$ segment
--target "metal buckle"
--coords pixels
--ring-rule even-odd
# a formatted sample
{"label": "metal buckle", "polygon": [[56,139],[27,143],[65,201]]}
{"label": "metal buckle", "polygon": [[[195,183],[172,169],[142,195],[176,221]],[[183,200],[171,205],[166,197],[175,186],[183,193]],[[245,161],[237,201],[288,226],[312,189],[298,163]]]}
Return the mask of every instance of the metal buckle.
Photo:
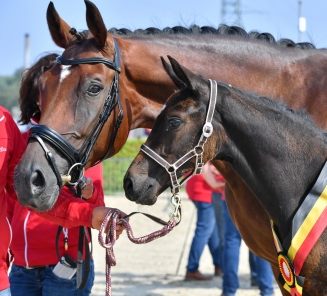
{"label": "metal buckle", "polygon": [[[213,127],[211,123],[212,122],[206,122],[203,127],[203,135],[208,138],[209,137],[210,137],[213,131]],[[206,130],[209,129],[209,131]]]}

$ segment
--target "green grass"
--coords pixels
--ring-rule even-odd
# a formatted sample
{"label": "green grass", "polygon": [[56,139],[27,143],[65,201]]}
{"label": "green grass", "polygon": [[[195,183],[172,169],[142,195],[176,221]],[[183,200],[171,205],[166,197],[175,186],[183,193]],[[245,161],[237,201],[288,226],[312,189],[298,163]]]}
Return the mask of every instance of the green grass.
{"label": "green grass", "polygon": [[104,161],[103,163],[104,185],[104,191],[106,195],[112,194],[123,193],[123,179],[125,174],[131,163],[138,153],[141,145],[145,142],[145,139],[129,139],[126,143],[120,152],[111,158]]}

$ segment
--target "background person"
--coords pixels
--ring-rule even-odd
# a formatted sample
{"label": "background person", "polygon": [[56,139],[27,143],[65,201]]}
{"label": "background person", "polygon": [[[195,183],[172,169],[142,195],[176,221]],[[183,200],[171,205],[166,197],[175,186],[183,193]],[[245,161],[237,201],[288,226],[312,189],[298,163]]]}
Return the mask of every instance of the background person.
{"label": "background person", "polygon": [[[207,173],[204,167],[202,174],[195,175],[188,180],[186,184],[186,191],[189,197],[193,202],[197,209],[197,218],[196,227],[191,246],[188,259],[186,277],[185,275],[185,280],[209,280],[213,278],[210,276],[204,276],[199,270],[199,262],[205,246],[208,245],[212,257],[215,270],[214,274],[221,275],[221,268],[218,230],[215,216],[215,212],[212,203],[212,189],[205,180],[204,175]],[[205,167],[210,166],[207,163]]]}
{"label": "background person", "polygon": [[[240,251],[240,247],[242,239],[240,234],[238,230],[235,226],[229,214],[227,206],[225,200],[223,200],[223,211],[225,231],[225,244],[223,254],[223,291],[222,296],[234,296],[239,286],[238,271]],[[273,283],[273,275],[270,264],[266,261],[256,256],[256,258],[261,259],[254,262],[256,270],[257,278],[261,296],[271,296],[274,294]],[[250,269],[254,267],[254,265],[250,264]]]}
{"label": "background person", "polygon": [[[220,173],[214,166],[212,163],[208,162],[208,165],[205,165],[203,169],[203,176],[206,181],[212,189],[212,204],[214,208],[217,227],[219,239],[219,243],[220,265],[221,267],[223,264],[223,260],[224,238],[224,222],[222,204],[222,198],[224,194],[225,182],[226,182],[224,178]],[[222,271],[218,269],[215,270],[215,276],[222,275]]]}

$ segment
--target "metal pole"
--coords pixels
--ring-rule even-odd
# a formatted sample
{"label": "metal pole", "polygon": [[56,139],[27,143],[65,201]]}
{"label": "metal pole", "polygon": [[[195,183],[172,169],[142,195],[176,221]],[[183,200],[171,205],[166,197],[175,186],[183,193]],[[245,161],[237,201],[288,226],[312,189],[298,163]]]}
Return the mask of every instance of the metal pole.
{"label": "metal pole", "polygon": [[29,34],[25,34],[25,48],[24,57],[25,55],[24,63],[24,67],[25,69],[30,67],[30,49]]}
{"label": "metal pole", "polygon": [[302,34],[300,26],[300,22],[302,15],[302,2],[303,1],[299,0],[298,5],[298,27],[299,37],[298,35],[299,42],[302,42]]}

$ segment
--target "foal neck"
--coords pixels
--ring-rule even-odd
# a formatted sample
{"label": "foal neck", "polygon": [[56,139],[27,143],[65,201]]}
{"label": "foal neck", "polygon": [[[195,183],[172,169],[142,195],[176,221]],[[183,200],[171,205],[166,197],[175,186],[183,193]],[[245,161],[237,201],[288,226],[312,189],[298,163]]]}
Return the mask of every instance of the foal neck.
{"label": "foal neck", "polygon": [[315,181],[327,157],[326,140],[323,132],[314,125],[310,120],[290,110],[284,105],[275,101],[252,94],[242,92],[227,86],[230,94],[222,96],[215,111],[219,113],[219,122],[222,126],[227,137],[227,142],[217,156],[218,160],[226,156],[231,157],[233,168],[253,192],[281,231],[281,235],[287,234],[292,216]]}

